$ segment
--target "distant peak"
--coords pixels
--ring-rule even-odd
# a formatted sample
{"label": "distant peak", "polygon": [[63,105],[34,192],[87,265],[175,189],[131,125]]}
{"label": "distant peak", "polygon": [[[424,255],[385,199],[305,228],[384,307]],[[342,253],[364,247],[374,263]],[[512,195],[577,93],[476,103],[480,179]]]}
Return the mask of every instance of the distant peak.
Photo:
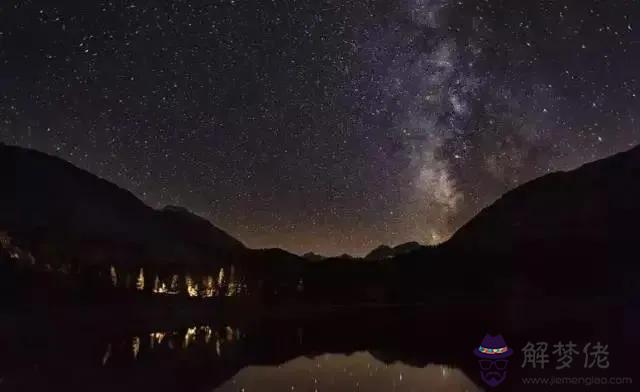
{"label": "distant peak", "polygon": [[323,260],[327,257],[322,256],[313,252],[306,252],[302,257],[308,260],[317,261]]}
{"label": "distant peak", "polygon": [[391,258],[407,253],[411,252],[422,247],[418,242],[408,242],[394,247],[393,248],[387,245],[380,245],[365,256],[365,259],[370,260],[382,260]]}

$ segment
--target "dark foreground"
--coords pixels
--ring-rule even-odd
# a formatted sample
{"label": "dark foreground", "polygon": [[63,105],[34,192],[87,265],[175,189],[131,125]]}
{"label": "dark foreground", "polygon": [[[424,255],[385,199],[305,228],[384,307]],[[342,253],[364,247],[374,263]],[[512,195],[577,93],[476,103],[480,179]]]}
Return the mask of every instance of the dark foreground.
{"label": "dark foreground", "polygon": [[[525,385],[524,377],[552,378],[573,377],[592,382],[613,377],[626,377],[640,383],[640,368],[635,360],[640,344],[640,319],[637,305],[604,301],[587,303],[547,300],[528,303],[394,306],[312,307],[294,304],[273,306],[258,311],[250,307],[223,307],[212,303],[175,308],[166,305],[143,309],[133,304],[126,309],[109,307],[26,312],[3,317],[0,344],[0,390],[5,391],[215,391],[327,390],[336,391],[368,390],[377,391],[459,391],[488,390],[480,377],[478,360],[471,354],[486,333],[502,334],[514,351],[509,363],[506,381],[499,387],[503,390],[549,390],[538,386]],[[585,367],[584,345],[590,342],[608,344],[608,368]],[[547,361],[544,370],[525,363],[524,348],[527,342],[548,342]],[[554,343],[576,342],[578,352],[569,368],[556,371],[559,355],[554,355]],[[589,390],[637,390],[628,385],[592,385]],[[554,390],[585,390],[585,385],[561,385]]]}

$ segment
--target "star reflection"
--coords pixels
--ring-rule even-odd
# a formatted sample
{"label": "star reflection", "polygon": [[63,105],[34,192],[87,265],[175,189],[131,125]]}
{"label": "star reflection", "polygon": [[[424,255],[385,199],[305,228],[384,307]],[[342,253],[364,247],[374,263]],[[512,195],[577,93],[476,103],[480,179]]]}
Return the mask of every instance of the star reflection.
{"label": "star reflection", "polygon": [[[371,391],[375,392],[424,390],[444,392],[463,391],[473,392],[482,390],[469,379],[461,370],[440,365],[431,364],[424,367],[414,367],[401,363],[385,364],[367,352],[358,352],[350,355],[326,354],[316,358],[300,357],[278,366],[250,366],[240,371],[235,377],[219,387],[215,392],[280,390],[301,391]],[[320,359],[324,364],[320,367]]]}

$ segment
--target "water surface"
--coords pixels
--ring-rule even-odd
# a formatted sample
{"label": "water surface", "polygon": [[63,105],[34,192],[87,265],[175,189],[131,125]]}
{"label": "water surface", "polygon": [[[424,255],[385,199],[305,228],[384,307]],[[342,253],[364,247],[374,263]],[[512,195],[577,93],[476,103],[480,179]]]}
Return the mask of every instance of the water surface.
{"label": "water surface", "polygon": [[328,391],[367,391],[376,392],[399,391],[472,392],[481,390],[461,370],[444,365],[431,364],[424,367],[413,367],[400,362],[385,364],[368,352],[357,352],[352,354],[325,354],[313,357],[299,357],[277,366],[250,366],[241,370],[238,374],[218,388],[216,392],[283,391],[307,391],[311,392]]}
{"label": "water surface", "polygon": [[[589,311],[585,320],[579,320],[572,313],[562,320],[546,306],[541,306],[553,321],[545,321],[540,313],[528,318],[510,315],[501,319],[484,311],[475,312],[466,307],[461,311],[434,312],[432,308],[396,308],[309,314],[261,319],[248,319],[234,323],[212,315],[208,321],[191,322],[175,321],[152,321],[144,326],[120,325],[116,319],[92,328],[81,327],[82,317],[58,323],[47,321],[20,324],[10,333],[0,333],[0,390],[5,391],[155,391],[245,391],[469,391],[486,390],[480,377],[478,363],[472,352],[486,332],[501,332],[516,352],[529,341],[547,340],[552,343],[559,340],[572,340],[579,343],[598,340],[609,344],[611,370],[599,372],[577,370],[569,375],[590,375],[634,376],[640,373],[635,360],[639,345],[637,327],[636,309],[622,315],[629,328],[612,312]],[[558,374],[552,370],[523,372],[520,366],[521,357],[514,354],[504,391],[538,390],[521,385],[521,376]],[[523,313],[533,315],[529,305]],[[616,390],[634,390],[621,387]]]}

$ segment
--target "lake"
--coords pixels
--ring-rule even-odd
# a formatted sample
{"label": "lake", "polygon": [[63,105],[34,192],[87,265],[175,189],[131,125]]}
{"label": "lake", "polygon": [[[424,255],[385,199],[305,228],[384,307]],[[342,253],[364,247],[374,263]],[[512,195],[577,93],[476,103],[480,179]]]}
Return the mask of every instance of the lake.
{"label": "lake", "polygon": [[[274,311],[271,316],[250,317],[229,322],[224,317],[212,315],[189,324],[179,320],[157,322],[157,328],[116,321],[117,317],[108,325],[93,325],[80,316],[49,324],[24,324],[3,336],[0,357],[0,390],[39,391],[245,391],[473,391],[490,390],[481,377],[477,359],[472,353],[487,332],[502,333],[514,352],[503,387],[507,390],[540,390],[523,384],[522,377],[555,377],[568,374],[583,377],[620,376],[633,377],[638,371],[633,356],[638,345],[631,330],[625,329],[627,324],[637,325],[624,311],[610,309],[606,317],[581,319],[570,315],[562,319],[551,311],[552,324],[531,313],[538,321],[516,320],[514,314],[492,321],[484,308],[473,311],[468,307],[454,306],[447,312],[429,307],[413,307],[337,309],[319,312],[286,312],[286,317]],[[522,348],[530,341],[537,342],[542,340],[552,343],[571,340],[581,344],[598,340],[608,344],[610,367],[606,369],[583,369],[581,356],[576,355],[574,368],[561,373],[554,369],[552,347],[548,351],[549,362],[546,369],[522,368]],[[619,385],[615,390],[633,390],[633,386]],[[559,390],[584,390],[574,385]]]}

